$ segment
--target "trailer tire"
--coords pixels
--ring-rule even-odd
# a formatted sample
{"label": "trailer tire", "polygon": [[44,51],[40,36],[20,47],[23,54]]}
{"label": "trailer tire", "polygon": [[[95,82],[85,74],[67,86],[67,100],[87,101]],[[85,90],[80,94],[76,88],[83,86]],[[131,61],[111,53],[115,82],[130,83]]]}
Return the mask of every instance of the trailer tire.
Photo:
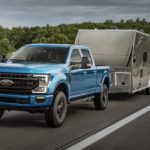
{"label": "trailer tire", "polygon": [[150,95],[150,87],[146,89],[146,95]]}
{"label": "trailer tire", "polygon": [[4,114],[4,110],[0,109],[0,120],[2,118]]}
{"label": "trailer tire", "polygon": [[64,92],[60,91],[58,91],[54,98],[54,102],[52,106],[48,109],[50,110],[45,111],[45,120],[48,126],[58,128],[56,127],[60,127],[63,124],[66,117],[67,111],[67,100],[65,95]]}
{"label": "trailer tire", "polygon": [[104,83],[101,94],[100,93],[96,94],[95,98],[94,99],[94,104],[96,109],[98,110],[102,110],[106,109],[106,108],[108,104],[108,89],[106,85]]}

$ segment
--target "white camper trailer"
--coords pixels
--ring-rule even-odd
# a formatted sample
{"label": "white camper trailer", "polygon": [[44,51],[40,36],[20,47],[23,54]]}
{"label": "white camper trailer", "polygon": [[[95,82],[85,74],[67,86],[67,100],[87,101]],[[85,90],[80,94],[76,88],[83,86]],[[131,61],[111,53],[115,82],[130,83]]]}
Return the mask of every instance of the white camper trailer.
{"label": "white camper trailer", "polygon": [[89,47],[92,49],[92,53],[97,65],[108,65],[112,67],[112,88],[111,92],[114,93],[134,93],[139,91],[146,90],[146,94],[150,94],[150,35],[139,31],[133,30],[79,30],[75,41],[75,44],[84,45]]}

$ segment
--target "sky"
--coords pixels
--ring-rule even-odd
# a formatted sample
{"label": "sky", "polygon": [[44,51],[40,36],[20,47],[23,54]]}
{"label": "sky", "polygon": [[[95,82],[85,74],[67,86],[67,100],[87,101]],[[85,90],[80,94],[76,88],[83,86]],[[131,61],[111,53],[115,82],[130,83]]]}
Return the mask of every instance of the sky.
{"label": "sky", "polygon": [[9,27],[9,28],[17,26],[44,26],[48,24],[51,25],[57,25],[66,23],[68,24],[72,23],[89,22],[87,21],[96,22],[103,22],[106,20],[111,19],[115,21],[119,21],[121,18],[125,20],[129,19],[144,18],[148,21],[150,21],[150,0],[0,0],[0,25],[4,27]]}

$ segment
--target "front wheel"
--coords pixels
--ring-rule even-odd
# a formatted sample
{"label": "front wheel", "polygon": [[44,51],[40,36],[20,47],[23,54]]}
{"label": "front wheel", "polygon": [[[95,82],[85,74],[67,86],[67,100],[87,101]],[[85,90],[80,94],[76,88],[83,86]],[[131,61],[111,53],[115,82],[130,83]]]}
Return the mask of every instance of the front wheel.
{"label": "front wheel", "polygon": [[57,91],[56,97],[55,95],[53,106],[50,107],[49,110],[48,109],[45,113],[45,120],[48,126],[53,127],[59,127],[63,124],[66,117],[67,109],[67,100],[65,95],[64,92],[60,91],[58,93]]}
{"label": "front wheel", "polygon": [[100,93],[96,94],[95,98],[94,99],[94,104],[96,109],[99,110],[103,110],[107,107],[108,101],[108,89],[106,85],[103,85],[102,91],[100,95]]}

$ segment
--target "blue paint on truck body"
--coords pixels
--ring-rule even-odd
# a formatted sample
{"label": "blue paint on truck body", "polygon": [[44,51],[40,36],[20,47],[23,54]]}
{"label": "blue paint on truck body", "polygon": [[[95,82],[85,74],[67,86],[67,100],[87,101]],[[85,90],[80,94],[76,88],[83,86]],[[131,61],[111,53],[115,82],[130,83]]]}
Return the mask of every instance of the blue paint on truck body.
{"label": "blue paint on truck body", "polygon": [[[86,97],[90,95],[94,95],[97,93],[101,93],[101,91],[105,81],[107,80],[108,90],[111,86],[111,71],[110,67],[104,66],[95,66],[95,64],[89,48],[82,46],[76,45],[54,44],[30,44],[23,47],[28,48],[28,47],[33,48],[63,48],[67,49],[67,56],[65,62],[63,63],[36,62],[24,61],[13,62],[8,60],[8,62],[0,64],[0,107],[4,107],[6,109],[14,109],[25,110],[27,111],[31,109],[37,109],[37,110],[49,108],[53,103],[55,93],[60,84],[65,88],[65,93],[68,101],[76,100],[82,97]],[[84,69],[81,67],[75,69],[71,69],[70,64],[72,53],[76,48],[82,57],[83,55],[81,49],[85,49],[90,52],[91,61],[91,68]],[[36,78],[44,76],[44,81],[49,78],[48,84],[45,86],[40,86],[40,79]],[[31,84],[32,80],[37,79],[39,83],[33,90],[26,89],[30,88],[30,83],[32,87],[35,83]],[[9,86],[4,84],[9,80],[13,81],[13,85]],[[34,90],[42,87],[45,91],[40,93]],[[44,100],[40,102],[36,100],[41,98],[44,98]],[[28,86],[26,88],[24,86]]]}

